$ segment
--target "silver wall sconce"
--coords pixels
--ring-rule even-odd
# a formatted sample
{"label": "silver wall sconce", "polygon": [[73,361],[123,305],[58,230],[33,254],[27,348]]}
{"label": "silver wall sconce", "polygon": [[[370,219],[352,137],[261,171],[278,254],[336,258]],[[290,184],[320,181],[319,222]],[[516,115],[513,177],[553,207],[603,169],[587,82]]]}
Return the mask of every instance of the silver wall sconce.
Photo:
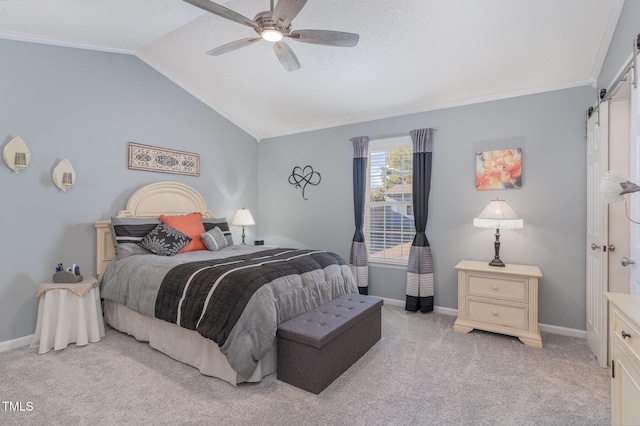
{"label": "silver wall sconce", "polygon": [[52,179],[55,185],[65,193],[69,188],[75,184],[76,178],[76,174],[71,163],[68,159],[63,159],[56,165],[53,171],[52,175]]}
{"label": "silver wall sconce", "polygon": [[15,137],[9,141],[3,150],[3,158],[6,164],[17,174],[28,166],[31,158],[30,153],[24,140],[20,137]]}

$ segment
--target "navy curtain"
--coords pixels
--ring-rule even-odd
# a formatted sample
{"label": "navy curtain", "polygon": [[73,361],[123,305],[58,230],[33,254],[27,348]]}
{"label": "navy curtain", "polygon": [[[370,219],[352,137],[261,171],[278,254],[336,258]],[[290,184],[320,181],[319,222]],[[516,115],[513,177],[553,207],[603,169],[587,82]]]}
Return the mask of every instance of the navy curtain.
{"label": "navy curtain", "polygon": [[426,228],[428,216],[428,202],[430,190],[432,159],[432,150],[433,128],[413,130],[409,133],[413,143],[413,170],[412,187],[413,209],[416,233],[410,251],[407,272],[406,311],[414,311],[428,312],[433,311],[434,301],[434,283],[433,264],[430,246],[426,236]]}
{"label": "navy curtain", "polygon": [[367,175],[366,177],[369,136],[352,137],[353,149],[353,191],[354,199],[355,231],[352,244],[350,256],[350,265],[357,282],[360,294],[368,294],[368,259],[363,229],[364,224],[366,183]]}

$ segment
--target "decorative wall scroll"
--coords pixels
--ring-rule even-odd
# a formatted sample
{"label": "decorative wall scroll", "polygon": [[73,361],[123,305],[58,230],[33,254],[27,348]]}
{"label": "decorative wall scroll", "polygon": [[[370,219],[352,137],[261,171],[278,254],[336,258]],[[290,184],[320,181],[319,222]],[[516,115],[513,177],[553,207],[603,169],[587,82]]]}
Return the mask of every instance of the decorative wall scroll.
{"label": "decorative wall scroll", "polygon": [[520,147],[519,148],[509,149],[479,152],[476,153],[476,190],[496,189],[521,188],[522,184],[522,156]]}
{"label": "decorative wall scroll", "polygon": [[297,188],[302,188],[302,196],[304,200],[308,200],[305,196],[305,190],[307,185],[315,186],[319,184],[321,180],[321,176],[318,172],[314,171],[310,164],[302,168],[298,166],[294,167],[291,175],[290,175],[288,180],[290,184],[295,186]]}
{"label": "decorative wall scroll", "polygon": [[129,142],[128,151],[128,168],[131,169],[148,171],[179,174],[195,176],[199,176],[200,162],[200,158],[199,154],[145,145]]}

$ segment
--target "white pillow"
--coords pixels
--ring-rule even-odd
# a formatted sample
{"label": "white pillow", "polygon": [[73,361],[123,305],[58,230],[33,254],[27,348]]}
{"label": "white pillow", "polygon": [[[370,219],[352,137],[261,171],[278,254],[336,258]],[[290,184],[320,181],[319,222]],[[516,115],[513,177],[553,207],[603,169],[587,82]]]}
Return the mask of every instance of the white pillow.
{"label": "white pillow", "polygon": [[209,251],[217,251],[227,246],[228,242],[225,236],[222,231],[218,226],[206,232],[199,235]]}

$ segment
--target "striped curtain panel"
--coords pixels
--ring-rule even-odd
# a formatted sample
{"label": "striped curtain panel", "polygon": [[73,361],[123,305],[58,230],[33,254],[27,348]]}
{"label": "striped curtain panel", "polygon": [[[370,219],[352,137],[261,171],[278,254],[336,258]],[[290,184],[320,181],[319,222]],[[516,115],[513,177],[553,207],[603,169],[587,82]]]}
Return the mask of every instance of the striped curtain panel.
{"label": "striped curtain panel", "polygon": [[368,295],[368,259],[363,230],[364,222],[366,186],[366,175],[368,152],[369,136],[351,138],[353,149],[353,191],[354,197],[355,231],[352,244],[350,256],[350,265],[357,282],[360,294]]}
{"label": "striped curtain panel", "polygon": [[426,228],[428,216],[428,202],[430,190],[432,161],[432,144],[433,128],[412,130],[410,134],[413,144],[413,180],[412,184],[413,208],[416,234],[410,249],[407,272],[406,311],[414,311],[428,312],[433,311],[434,303],[434,283],[433,264],[430,246],[426,236]]}

